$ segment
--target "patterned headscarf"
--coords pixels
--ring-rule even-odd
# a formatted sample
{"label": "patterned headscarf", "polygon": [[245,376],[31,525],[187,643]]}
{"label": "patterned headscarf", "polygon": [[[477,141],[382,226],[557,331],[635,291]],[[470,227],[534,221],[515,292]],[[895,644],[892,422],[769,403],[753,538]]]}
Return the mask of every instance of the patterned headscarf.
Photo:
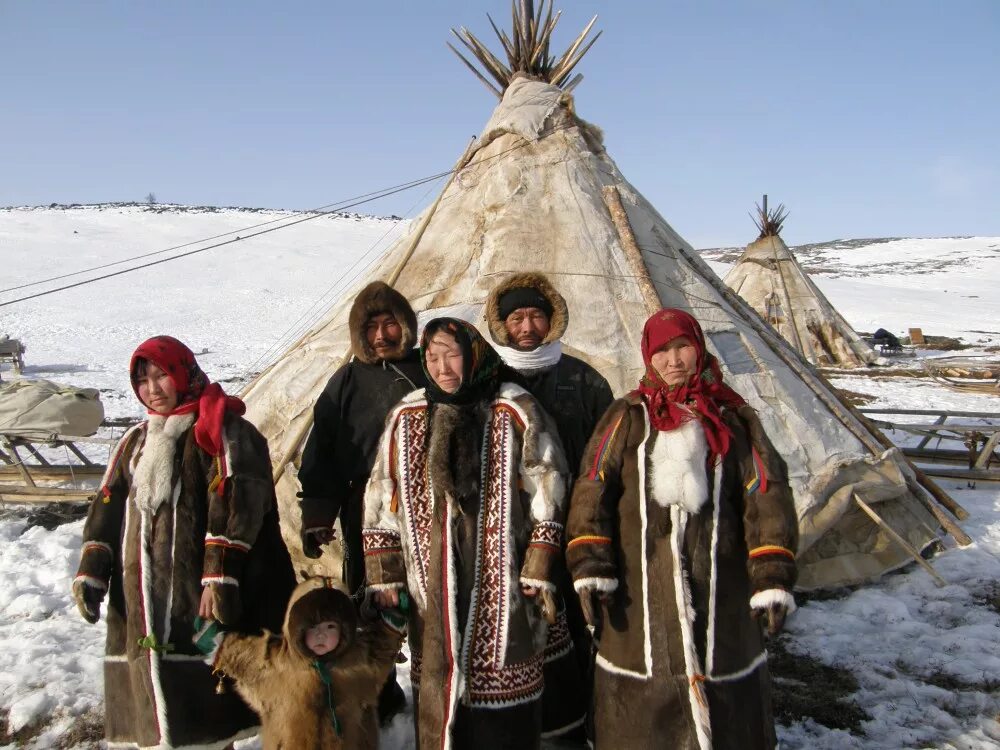
{"label": "patterned headscarf", "polygon": [[[460,319],[443,317],[431,320],[425,327],[421,337],[420,350],[421,363],[428,382],[426,393],[429,402],[464,405],[492,399],[503,381],[521,383],[522,379],[518,373],[505,364],[499,355],[472,324]],[[433,336],[442,331],[454,337],[463,354],[463,368],[461,385],[454,393],[447,393],[437,386],[427,368],[426,357],[428,344]]]}
{"label": "patterned headscarf", "polygon": [[[140,344],[131,357],[129,369],[133,390],[141,402],[136,378],[139,359],[153,363],[169,376],[178,394],[178,404],[170,415],[192,413],[198,413],[194,428],[196,443],[211,456],[219,456],[222,451],[222,426],[225,413],[229,411],[242,415],[246,410],[245,404],[237,397],[227,396],[219,384],[210,382],[198,365],[192,352],[185,344],[170,336],[156,336]],[[153,415],[159,412],[149,411]]]}
{"label": "patterned headscarf", "polygon": [[[742,397],[725,384],[716,358],[706,350],[704,334],[697,320],[685,311],[671,308],[654,313],[645,323],[641,341],[642,357],[647,370],[633,394],[641,395],[647,405],[653,427],[660,431],[673,430],[692,418],[692,411],[702,426],[713,457],[727,454],[732,433],[722,420],[721,407],[736,408],[746,403]],[[686,336],[697,350],[696,373],[683,385],[671,388],[665,384],[651,363],[652,355],[679,336]]]}

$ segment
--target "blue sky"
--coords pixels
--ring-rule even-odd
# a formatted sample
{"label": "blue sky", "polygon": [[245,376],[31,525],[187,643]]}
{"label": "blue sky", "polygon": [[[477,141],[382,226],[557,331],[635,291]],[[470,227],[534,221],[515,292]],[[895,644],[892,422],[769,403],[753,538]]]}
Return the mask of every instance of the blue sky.
{"label": "blue sky", "polygon": [[[451,26],[463,25],[492,40],[486,13],[508,27],[509,4],[452,0],[340,2],[65,2],[0,0],[0,205],[140,200],[151,190],[162,201],[198,204],[309,208],[446,170],[486,121],[496,101],[444,46]],[[755,233],[747,213],[764,192],[791,210],[784,235],[790,245],[846,237],[1000,234],[1000,3],[995,0],[813,0],[652,2],[565,0],[555,45],[565,46],[594,13],[604,34],[578,68],[586,78],[576,91],[577,112],[604,129],[609,152],[621,169],[683,236],[698,247],[745,244]],[[368,205],[366,213],[411,215],[433,197],[421,188]]]}

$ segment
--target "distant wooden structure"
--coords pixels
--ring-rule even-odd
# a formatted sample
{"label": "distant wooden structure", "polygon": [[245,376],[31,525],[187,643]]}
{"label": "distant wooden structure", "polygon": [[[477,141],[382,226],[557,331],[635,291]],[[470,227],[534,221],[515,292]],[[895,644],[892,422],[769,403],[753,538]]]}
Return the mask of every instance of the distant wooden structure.
{"label": "distant wooden structure", "polygon": [[12,363],[14,372],[19,375],[23,371],[24,365],[23,354],[27,350],[20,340],[11,338],[7,336],[0,336],[0,363],[7,361]]}
{"label": "distant wooden structure", "polygon": [[924,335],[921,328],[909,328],[908,331],[911,345],[922,345],[926,343]]}
{"label": "distant wooden structure", "polygon": [[[920,464],[924,473],[934,476],[970,480],[1000,481],[1000,412],[864,408],[859,410],[875,425],[884,431],[897,430],[922,437],[917,445],[902,448],[904,454],[914,462]],[[919,422],[901,421],[889,418],[874,418],[870,415],[879,415],[883,417],[903,416],[927,419]],[[941,448],[939,444],[944,441],[951,443],[961,443],[965,448]],[[964,468],[945,468],[958,465]]]}
{"label": "distant wooden structure", "polygon": [[993,356],[967,356],[939,357],[931,359],[923,359],[921,363],[925,371],[939,383],[953,390],[994,395],[1000,395],[1000,358]]}

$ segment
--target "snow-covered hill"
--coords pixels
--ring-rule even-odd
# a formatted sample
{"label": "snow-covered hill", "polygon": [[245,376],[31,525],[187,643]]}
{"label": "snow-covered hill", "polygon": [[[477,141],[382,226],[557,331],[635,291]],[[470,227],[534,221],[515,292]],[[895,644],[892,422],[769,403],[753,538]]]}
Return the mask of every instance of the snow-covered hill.
{"label": "snow-covered hill", "polygon": [[[870,586],[804,601],[775,650],[782,748],[921,748],[984,749],[1000,744],[1000,658],[1000,490],[984,482],[974,491],[955,480],[944,485],[973,515],[964,526],[977,543],[961,551],[949,543],[934,564],[949,585],[938,589],[922,569],[909,569]],[[172,333],[190,344],[211,376],[234,390],[241,378],[264,365],[323,312],[407,227],[406,221],[353,215],[328,216],[60,293],[0,307],[0,330],[27,344],[25,376],[100,388],[109,417],[140,416],[126,376],[128,357],[137,343],[155,333]],[[84,625],[68,598],[69,578],[76,564],[83,522],[76,520],[47,530],[21,509],[5,506],[0,517],[0,699],[0,745],[14,733],[29,747],[93,747],[102,709],[101,666],[104,627]],[[923,328],[924,333],[955,336],[982,346],[1000,344],[1000,237],[973,238],[850,240],[806,246],[799,255],[833,303],[858,330]],[[139,261],[146,263],[222,241],[305,218],[287,210],[112,205],[0,209],[0,303],[89,277],[83,274],[28,287],[33,282],[184,245]],[[1000,398],[953,393],[929,382],[896,377],[885,380],[849,375],[836,378],[836,386],[873,396],[877,406],[935,406],[1000,412]],[[408,715],[392,724],[382,743],[391,750],[413,746]],[[710,250],[704,256],[722,276],[737,251]],[[819,699],[805,705],[798,699],[818,692]],[[130,266],[122,263],[101,270],[107,274]]]}

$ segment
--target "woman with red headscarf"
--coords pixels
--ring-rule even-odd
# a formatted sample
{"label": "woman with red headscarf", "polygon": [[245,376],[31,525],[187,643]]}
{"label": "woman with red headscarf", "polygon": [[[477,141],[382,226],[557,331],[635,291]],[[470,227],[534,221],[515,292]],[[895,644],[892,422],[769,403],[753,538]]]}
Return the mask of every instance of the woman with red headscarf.
{"label": "woman with red headscarf", "polygon": [[768,440],[754,411],[724,381],[717,361],[707,350],[699,322],[683,310],[667,309],[656,313],[645,323],[641,345],[646,371],[637,388],[609,408],[590,440],[571,501],[567,529],[567,558],[587,620],[596,627],[595,747],[599,750],[617,747],[752,750],[776,747],[762,625],[775,635],[795,605],[791,592],[796,579],[797,521],[783,462]]}
{"label": "woman with red headscarf", "polygon": [[169,336],[157,336],[141,344],[131,358],[130,373],[134,392],[147,409],[148,419],[127,432],[116,448],[86,522],[80,567],[73,583],[73,595],[83,617],[91,624],[99,619],[101,603],[108,597],[106,654],[104,667],[106,740],[115,747],[219,747],[257,731],[258,719],[234,692],[223,687],[192,642],[195,618],[200,615],[237,631],[280,630],[286,604],[295,582],[290,559],[281,539],[266,440],[242,416],[246,407],[204,376],[188,346]]}

